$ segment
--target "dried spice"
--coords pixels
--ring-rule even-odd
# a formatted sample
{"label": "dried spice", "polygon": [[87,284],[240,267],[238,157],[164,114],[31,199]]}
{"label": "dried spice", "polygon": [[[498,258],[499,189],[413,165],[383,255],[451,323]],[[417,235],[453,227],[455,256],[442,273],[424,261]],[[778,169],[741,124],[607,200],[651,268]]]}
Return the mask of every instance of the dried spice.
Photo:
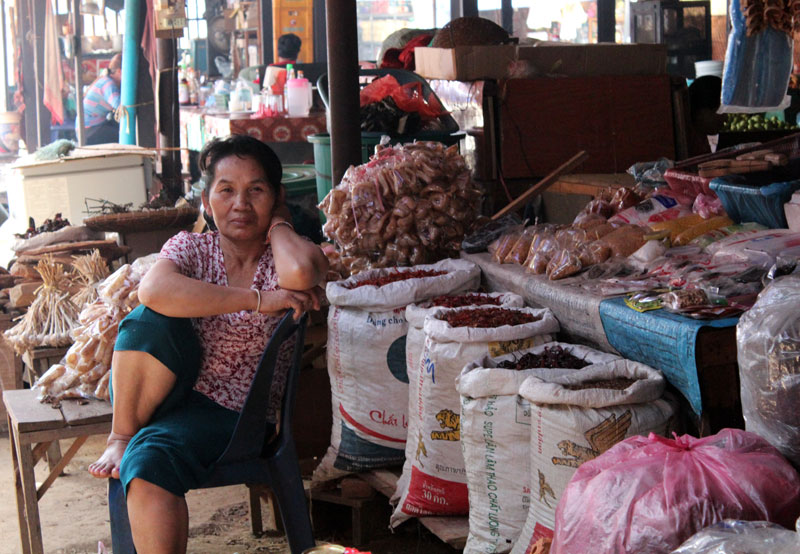
{"label": "dried spice", "polygon": [[412,271],[400,271],[392,272],[382,276],[362,280],[352,284],[344,285],[349,289],[353,289],[369,285],[380,287],[392,283],[404,280],[419,278],[431,277],[443,275],[447,273],[446,271],[426,270],[414,270]]}
{"label": "dried spice", "polygon": [[486,308],[484,309],[474,309],[453,311],[443,315],[443,319],[452,327],[493,328],[508,325],[519,325],[533,322],[542,318],[529,313],[502,308]]}
{"label": "dried spice", "polygon": [[518,359],[501,361],[498,365],[499,368],[508,369],[521,370],[535,368],[555,368],[580,369],[590,364],[586,361],[574,355],[560,346],[556,345],[551,347],[545,347],[540,354],[531,353],[527,353]]}
{"label": "dried spice", "polygon": [[462,295],[443,295],[435,297],[428,303],[428,307],[439,307],[454,308],[477,305],[501,305],[501,297],[493,297],[486,294],[464,294]]}
{"label": "dried spice", "polygon": [[591,380],[576,384],[567,384],[562,386],[566,389],[571,390],[599,389],[618,390],[623,390],[627,388],[637,381],[637,379],[619,377],[619,378]]}

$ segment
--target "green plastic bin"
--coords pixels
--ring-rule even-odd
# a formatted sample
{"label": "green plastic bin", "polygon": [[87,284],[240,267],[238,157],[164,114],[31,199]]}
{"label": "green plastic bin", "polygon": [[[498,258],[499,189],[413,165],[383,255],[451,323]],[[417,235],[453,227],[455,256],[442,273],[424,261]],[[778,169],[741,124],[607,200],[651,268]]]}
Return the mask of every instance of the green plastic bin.
{"label": "green plastic bin", "polygon": [[295,227],[298,233],[308,237],[318,243],[322,240],[320,217],[321,213],[317,208],[317,182],[315,167],[310,165],[296,164],[283,164],[282,183],[286,190],[286,201],[292,215]]}

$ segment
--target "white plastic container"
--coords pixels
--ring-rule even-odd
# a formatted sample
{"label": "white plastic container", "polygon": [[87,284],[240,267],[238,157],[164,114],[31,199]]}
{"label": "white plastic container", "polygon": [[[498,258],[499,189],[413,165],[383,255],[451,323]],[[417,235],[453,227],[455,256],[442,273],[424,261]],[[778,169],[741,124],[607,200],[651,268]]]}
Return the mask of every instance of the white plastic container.
{"label": "white plastic container", "polygon": [[304,78],[290,79],[287,83],[287,111],[289,117],[307,117],[310,111],[312,100],[312,91],[310,82]]}
{"label": "white plastic container", "polygon": [[790,201],[784,204],[784,209],[787,222],[789,229],[796,232],[800,232],[800,193],[794,193]]}
{"label": "white plastic container", "polygon": [[724,61],[716,60],[707,60],[703,61],[699,61],[695,62],[695,71],[696,75],[695,78],[699,78],[703,76],[716,76],[722,78]]}

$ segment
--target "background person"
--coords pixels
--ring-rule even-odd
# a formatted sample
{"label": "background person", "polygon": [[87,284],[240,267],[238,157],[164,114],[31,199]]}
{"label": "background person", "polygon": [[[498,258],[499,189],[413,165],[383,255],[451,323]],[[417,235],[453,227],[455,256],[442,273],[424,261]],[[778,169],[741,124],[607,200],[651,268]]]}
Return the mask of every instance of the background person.
{"label": "background person", "polygon": [[86,132],[86,144],[116,143],[119,141],[119,124],[114,120],[113,116],[120,103],[121,66],[122,58],[121,54],[116,54],[111,60],[105,73],[96,79],[90,86],[83,99],[84,113],[84,121]]}

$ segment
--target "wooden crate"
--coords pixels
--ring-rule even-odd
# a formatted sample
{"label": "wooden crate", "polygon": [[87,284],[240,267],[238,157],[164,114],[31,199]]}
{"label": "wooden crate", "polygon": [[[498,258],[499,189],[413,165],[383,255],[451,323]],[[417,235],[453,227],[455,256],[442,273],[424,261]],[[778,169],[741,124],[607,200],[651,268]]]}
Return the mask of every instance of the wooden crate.
{"label": "wooden crate", "polygon": [[674,159],[673,122],[670,77],[665,75],[609,76],[517,79],[505,81],[500,87],[500,160],[503,177],[507,179],[544,176],[581,150],[586,150],[590,158],[577,170],[582,173],[623,173],[634,163],[664,157]]}

